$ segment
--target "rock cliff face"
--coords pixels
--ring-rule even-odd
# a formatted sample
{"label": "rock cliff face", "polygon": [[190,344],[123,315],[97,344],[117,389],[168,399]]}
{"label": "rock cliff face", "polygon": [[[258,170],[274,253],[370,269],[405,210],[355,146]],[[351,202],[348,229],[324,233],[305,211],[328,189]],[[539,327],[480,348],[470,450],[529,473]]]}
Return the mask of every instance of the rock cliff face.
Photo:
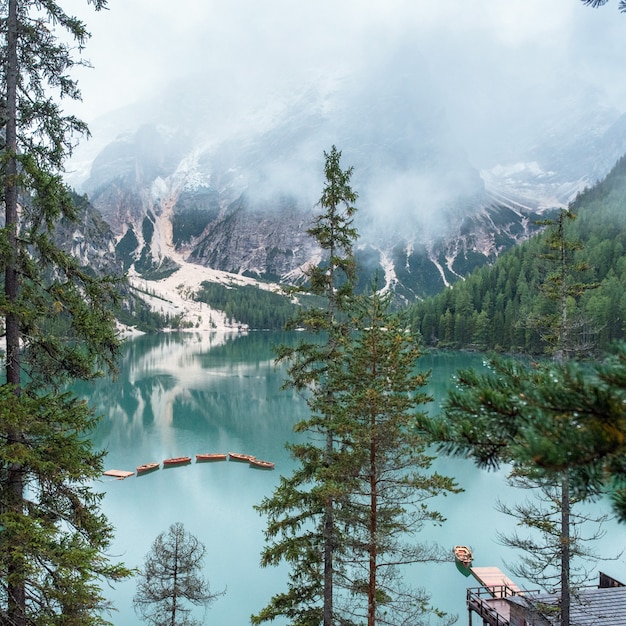
{"label": "rock cliff face", "polygon": [[64,251],[72,254],[83,267],[89,267],[97,273],[108,274],[117,276],[122,273],[122,266],[121,261],[115,253],[116,239],[109,225],[88,201],[85,197],[75,196],[75,201],[79,211],[77,222],[70,222],[64,219],[58,224],[55,234],[56,242]]}
{"label": "rock cliff face", "polygon": [[[298,269],[308,263],[316,254],[315,246],[306,231],[310,224],[311,213],[301,210],[289,199],[280,200],[271,209],[249,208],[244,195],[210,220],[199,236],[187,242],[181,239],[179,245],[189,247],[187,261],[237,274],[246,274],[280,282],[289,281],[291,276],[297,276]],[[187,216],[182,212],[174,220],[175,227]]]}
{"label": "rock cliff face", "polygon": [[[230,133],[204,113],[205,100],[185,119],[164,115],[116,138],[99,153],[82,188],[115,236],[115,255],[124,268],[149,280],[167,276],[185,264],[278,282],[298,282],[303,265],[319,262],[320,254],[307,234],[323,184],[323,153],[334,144],[343,152],[343,166],[354,166],[353,187],[359,194],[356,226],[360,233],[358,259],[366,283],[375,272],[406,301],[439,291],[535,232],[539,215],[568,203],[581,189],[602,177],[626,150],[626,118],[607,111],[582,112],[539,130],[543,137],[525,138],[527,147],[513,160],[480,172],[473,167],[448,127],[442,105],[416,65],[415,73],[398,75],[382,64],[368,69],[367,80],[357,77],[305,88],[269,111],[249,111],[252,122]],[[180,111],[174,104],[166,110]]]}
{"label": "rock cliff face", "polygon": [[[144,141],[148,131],[144,128],[138,136],[119,139],[116,146],[102,153],[93,165],[90,199],[117,236],[116,252],[126,266],[151,279],[166,275],[185,262],[245,276],[280,282],[298,282],[305,264],[319,261],[320,253],[306,232],[312,222],[316,204],[303,193],[274,191],[276,180],[266,187],[270,177],[232,163],[225,167],[218,157],[190,151],[177,163],[153,160],[146,166],[141,160],[142,151],[135,143]],[[376,273],[406,301],[437,292],[534,232],[539,211],[517,202],[496,197],[485,190],[481,177],[464,163],[462,173],[449,172],[444,192],[437,191],[437,180],[432,165],[429,172],[407,170],[394,174],[387,165],[387,179],[369,167],[369,174],[379,182],[373,185],[364,173],[354,175],[355,189],[362,182],[356,226],[361,234],[357,253],[364,285]],[[172,155],[165,136],[154,153]],[[263,165],[271,170],[271,162]]]}

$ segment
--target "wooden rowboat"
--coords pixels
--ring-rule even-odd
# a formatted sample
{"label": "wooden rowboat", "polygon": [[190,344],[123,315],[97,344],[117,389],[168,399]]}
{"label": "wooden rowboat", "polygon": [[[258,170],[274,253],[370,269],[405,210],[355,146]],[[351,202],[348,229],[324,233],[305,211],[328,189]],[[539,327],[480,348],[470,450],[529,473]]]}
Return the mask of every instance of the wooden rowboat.
{"label": "wooden rowboat", "polygon": [[244,454],[229,452],[228,454],[230,460],[244,462],[250,462],[250,461],[255,459],[256,458],[252,455]]}
{"label": "wooden rowboat", "polygon": [[472,552],[469,547],[460,545],[454,546],[454,551],[455,559],[462,565],[466,568],[470,568],[473,558]]}
{"label": "wooden rowboat", "polygon": [[106,476],[113,477],[117,479],[122,480],[130,476],[134,475],[134,472],[130,471],[112,469],[110,470],[106,470],[103,474]]}
{"label": "wooden rowboat", "polygon": [[137,466],[136,470],[138,475],[140,474],[149,472],[157,469],[160,467],[160,463],[152,462],[150,463],[146,463],[139,466]]}
{"label": "wooden rowboat", "polygon": [[220,453],[208,453],[204,454],[196,454],[196,462],[217,461],[222,461],[227,459],[227,455]]}
{"label": "wooden rowboat", "polygon": [[274,463],[267,461],[260,460],[255,458],[250,458],[249,463],[251,466],[263,469],[274,469],[275,465]]}
{"label": "wooden rowboat", "polygon": [[191,457],[185,456],[181,457],[175,457],[166,459],[162,462],[164,466],[170,466],[177,465],[186,464],[191,462]]}

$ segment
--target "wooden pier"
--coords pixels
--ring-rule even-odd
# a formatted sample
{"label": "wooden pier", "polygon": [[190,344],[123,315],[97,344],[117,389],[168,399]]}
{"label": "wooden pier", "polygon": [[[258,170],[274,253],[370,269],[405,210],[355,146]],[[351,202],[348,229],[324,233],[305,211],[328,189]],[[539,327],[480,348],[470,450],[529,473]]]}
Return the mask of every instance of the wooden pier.
{"label": "wooden pier", "polygon": [[472,612],[480,616],[484,625],[495,626],[510,626],[510,606],[506,598],[523,593],[512,580],[510,580],[498,567],[471,567],[471,573],[480,584],[480,587],[467,589],[467,602],[469,621],[469,625],[472,625]]}
{"label": "wooden pier", "polygon": [[511,580],[497,567],[471,567],[471,573],[483,587],[490,588],[498,588],[505,586],[517,594],[521,592],[515,583]]}

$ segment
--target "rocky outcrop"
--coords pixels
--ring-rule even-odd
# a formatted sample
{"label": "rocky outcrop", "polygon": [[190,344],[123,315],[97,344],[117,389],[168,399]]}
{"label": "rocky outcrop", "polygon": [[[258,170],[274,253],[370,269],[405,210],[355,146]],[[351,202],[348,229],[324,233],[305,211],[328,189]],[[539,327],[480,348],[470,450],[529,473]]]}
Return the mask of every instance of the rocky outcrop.
{"label": "rocky outcrop", "polygon": [[429,85],[424,64],[417,59],[409,71],[397,72],[397,58],[382,58],[377,64],[363,69],[364,74],[310,84],[290,93],[268,110],[250,108],[245,126],[240,118],[229,134],[225,118],[207,114],[208,101],[186,99],[184,112],[172,98],[172,106],[161,108],[158,120],[146,115],[142,126],[115,139],[99,153],[82,188],[115,236],[115,251],[124,267],[147,279],[163,278],[188,263],[238,275],[274,281],[298,282],[303,265],[320,260],[320,253],[306,234],[323,184],[323,155],[334,143],[343,153],[342,163],[354,166],[353,185],[359,194],[356,224],[359,234],[358,260],[365,285],[374,274],[406,301],[437,292],[535,232],[538,217],[553,208],[566,205],[583,188],[605,174],[626,148],[626,120],[609,111],[596,110],[550,120],[535,134],[529,129],[510,146],[520,152],[501,164],[480,172],[472,165],[447,124],[444,105]]}

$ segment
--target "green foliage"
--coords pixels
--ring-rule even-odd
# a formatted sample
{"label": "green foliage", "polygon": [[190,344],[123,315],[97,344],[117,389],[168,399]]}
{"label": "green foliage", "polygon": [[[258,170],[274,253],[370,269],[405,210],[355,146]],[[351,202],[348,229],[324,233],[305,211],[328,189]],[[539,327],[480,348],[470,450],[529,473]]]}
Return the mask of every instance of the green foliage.
{"label": "green foliage", "polygon": [[122,262],[124,272],[134,264],[137,272],[147,280],[158,280],[166,278],[175,272],[179,267],[177,263],[170,258],[166,257],[158,261],[154,260],[150,243],[154,230],[154,225],[152,220],[147,217],[142,222],[142,235],[146,243],[140,248],[138,239],[132,227],[129,227],[124,235],[118,242],[115,249],[118,256]]}
{"label": "green foliage", "polygon": [[139,275],[148,280],[159,280],[168,277],[174,273],[179,267],[177,263],[168,257],[155,261],[153,257],[150,245],[146,244],[142,249],[139,257],[135,262],[135,268]]}
{"label": "green foliage", "polygon": [[173,221],[174,229],[173,237],[176,244],[187,242],[192,238],[200,235],[208,223],[216,219],[220,212],[219,192],[211,187],[201,186],[190,192],[184,191],[178,196],[174,209]]}
{"label": "green foliage", "polygon": [[133,230],[130,226],[125,234],[118,242],[116,246],[116,255],[123,261],[123,269],[126,270],[132,265],[135,260],[134,255],[138,248],[139,242]]}
{"label": "green foliage", "polygon": [[275,330],[283,329],[297,314],[299,306],[291,302],[286,295],[277,293],[251,285],[224,285],[216,283],[203,282],[194,299],[203,302],[216,309],[224,311],[228,320],[246,324],[252,329]]}
{"label": "green foliage", "polygon": [[142,235],[144,240],[147,244],[151,243],[154,232],[154,217],[149,210],[142,222]]}
{"label": "green foliage", "polygon": [[319,265],[311,268],[308,274],[310,292],[316,295],[325,296],[328,300],[327,318],[330,325],[336,313],[343,305],[343,301],[351,296],[356,276],[356,267],[352,247],[357,235],[352,218],[356,211],[354,204],[358,195],[351,189],[350,182],[353,171],[352,167],[342,170],[340,163],[341,153],[334,145],[329,153],[325,153],[325,183],[319,205],[324,211],[315,218],[313,226],[306,231],[327,255],[327,259]]}
{"label": "green foliage", "polygon": [[312,433],[310,444],[288,446],[300,465],[289,478],[281,477],[281,481],[271,497],[265,498],[257,509],[268,518],[266,533],[267,546],[262,553],[261,565],[274,565],[284,560],[291,566],[288,591],[274,596],[266,608],[252,617],[252,623],[258,624],[282,615],[291,619],[292,623],[330,626],[337,622],[334,605],[335,595],[335,582],[342,572],[335,559],[343,544],[335,518],[336,509],[346,487],[335,479],[335,470],[344,460],[338,452],[335,425],[338,407],[334,401],[335,383],[331,375],[332,368],[341,361],[340,337],[347,331],[345,320],[338,319],[351,298],[355,274],[353,247],[356,232],[352,226],[356,196],[350,185],[352,169],[342,170],[340,163],[341,153],[333,146],[330,152],[325,154],[325,182],[319,204],[322,210],[308,231],[325,253],[327,258],[319,266],[311,268],[308,274],[308,292],[325,298],[325,307],[303,310],[297,318],[297,325],[315,333],[324,332],[325,342],[301,341],[297,347],[281,346],[278,350],[278,360],[287,361],[289,377],[287,385],[310,394],[311,417],[295,425],[296,431]]}
{"label": "green foliage", "polygon": [[403,583],[397,562],[407,565],[426,561],[449,560],[448,550],[418,543],[414,538],[426,524],[440,524],[445,520],[438,512],[427,508],[426,501],[433,497],[459,491],[452,479],[429,471],[433,457],[427,454],[426,441],[416,427],[417,407],[433,400],[420,390],[426,385],[428,376],[415,370],[420,351],[414,339],[407,331],[404,316],[390,314],[391,297],[375,291],[359,298],[350,309],[353,331],[342,338],[342,361],[333,367],[332,377],[337,381],[334,401],[338,406],[336,430],[340,436],[342,461],[329,467],[329,472],[337,471],[333,480],[346,486],[338,518],[345,544],[339,557],[344,564],[348,595],[346,611],[357,624],[366,619],[368,624],[431,623],[429,614],[435,612],[429,605],[429,593],[423,589],[409,589]]}
{"label": "green foliage", "polygon": [[130,292],[124,300],[124,304],[115,308],[115,317],[120,323],[146,333],[154,333],[166,329],[177,329],[181,328],[182,314],[176,315],[164,314],[153,310],[147,306],[140,296],[135,293]]}
{"label": "green foliage", "polygon": [[[580,0],[586,5],[595,8],[605,5],[609,0]],[[619,10],[622,12],[626,12],[626,0],[620,0],[619,5]]]}
{"label": "green foliage", "polygon": [[187,208],[181,212],[175,212],[172,219],[172,236],[174,245],[177,246],[190,242],[193,238],[200,236],[208,224],[217,217],[219,209],[216,198],[212,200],[217,206],[209,209],[201,208]]}
{"label": "green foliage", "polygon": [[423,420],[421,426],[427,428],[441,453],[472,457],[480,467],[494,468],[511,461],[555,473],[568,471],[576,497],[591,497],[602,493],[608,488],[614,498],[618,515],[626,521],[626,466],[624,462],[626,449],[626,346],[621,345],[615,354],[600,362],[583,364],[572,361],[563,364],[548,362],[530,364],[526,361],[493,357],[485,371],[463,370],[458,372],[456,389],[451,391],[443,406],[443,414],[437,418]]}
{"label": "green foliage", "polygon": [[[81,96],[68,71],[82,61],[74,57],[89,36],[83,23],[63,11],[55,1],[12,0],[5,5],[0,38],[0,88],[3,123],[0,147],[0,182],[5,213],[0,236],[0,267],[3,277],[0,316],[6,349],[0,388],[0,525],[0,622],[20,626],[31,624],[104,624],[103,611],[107,608],[99,586],[130,575],[123,566],[111,565],[106,555],[113,531],[99,510],[100,497],[89,484],[101,471],[101,456],[93,452],[88,435],[95,421],[88,408],[71,395],[60,391],[75,379],[90,379],[105,371],[113,372],[119,344],[111,311],[117,299],[118,280],[108,277],[97,278],[56,245],[53,232],[57,222],[77,220],[78,210],[62,177],[64,160],[87,126],[73,116],[64,114],[52,95],[77,99]],[[92,0],[96,10],[106,7],[106,0]]]}
{"label": "green foliage", "polygon": [[4,583],[11,577],[11,583],[25,589],[28,600],[25,613],[29,624],[107,624],[102,615],[112,607],[103,597],[97,581],[103,579],[118,580],[128,576],[130,572],[120,565],[110,564],[105,556],[113,537],[113,530],[99,510],[101,495],[94,492],[87,484],[102,474],[102,454],[93,452],[87,436],[97,421],[87,405],[70,394],[49,393],[44,395],[17,394],[12,386],[0,386],[0,433],[18,433],[0,438],[0,465],[4,468],[18,466],[29,483],[28,499],[11,489],[5,470],[1,485],[2,506],[0,511],[0,577]]}
{"label": "green foliage", "polygon": [[[545,251],[551,235],[549,230],[514,248],[501,256],[491,265],[478,269],[465,280],[437,295],[414,305],[410,312],[413,332],[422,336],[425,344],[453,348],[470,348],[537,355],[549,352],[555,342],[542,330],[561,315],[560,302],[555,302],[544,287],[546,276],[551,273]],[[614,341],[624,339],[626,330],[623,312],[626,306],[626,264],[623,259],[626,248],[626,231],[624,227],[623,200],[626,190],[626,158],[622,158],[603,182],[584,192],[571,204],[569,212],[577,217],[562,224],[565,238],[576,245],[567,252],[567,268],[571,281],[567,287],[568,295],[576,299],[579,305],[576,333],[579,346],[588,345],[588,351],[606,351]]]}
{"label": "green foliage", "polygon": [[549,593],[557,593],[561,585],[563,561],[563,522],[567,523],[568,570],[567,575],[572,591],[589,582],[589,564],[596,564],[600,556],[593,548],[593,542],[603,536],[602,525],[608,518],[607,514],[592,515],[587,513],[579,506],[580,500],[576,498],[565,501],[567,511],[564,506],[564,498],[567,494],[567,483],[541,480],[515,470],[509,478],[512,486],[531,494],[523,501],[510,506],[498,500],[496,510],[515,518],[515,528],[508,533],[498,533],[497,539],[503,545],[520,550],[523,554],[507,566],[513,574],[531,581]]}

